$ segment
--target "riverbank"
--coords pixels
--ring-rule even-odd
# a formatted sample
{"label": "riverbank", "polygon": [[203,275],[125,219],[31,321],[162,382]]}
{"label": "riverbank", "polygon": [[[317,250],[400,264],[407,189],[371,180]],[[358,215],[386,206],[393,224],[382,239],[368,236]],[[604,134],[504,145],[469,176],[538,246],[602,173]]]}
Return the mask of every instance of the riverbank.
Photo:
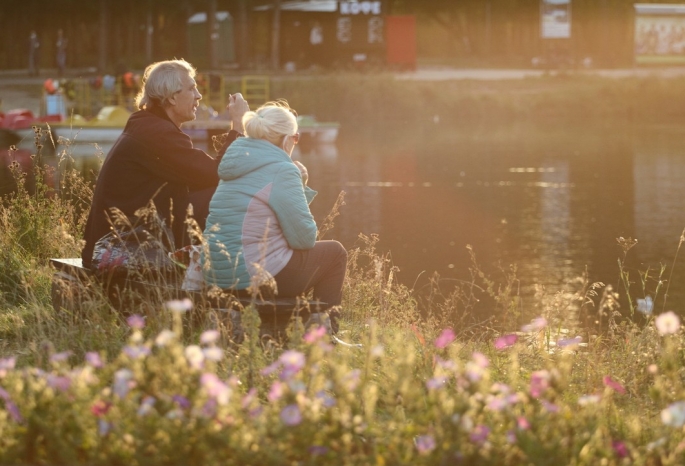
{"label": "riverbank", "polygon": [[[414,72],[369,74],[357,73],[280,75],[271,77],[271,98],[286,98],[301,114],[315,114],[321,120],[340,121],[344,127],[357,129],[382,127],[387,124],[412,126],[429,125],[437,121],[468,124],[482,122],[501,124],[527,119],[545,124],[588,121],[594,122],[606,118],[640,122],[666,122],[685,118],[685,108],[680,104],[685,96],[685,68],[640,68],[613,70],[548,71],[542,70],[465,70],[445,68],[423,68]],[[0,110],[5,111],[15,108],[28,108],[38,114],[42,93],[42,83],[47,77],[28,77],[15,73],[0,73]],[[226,93],[240,92],[240,76],[226,75]]]}

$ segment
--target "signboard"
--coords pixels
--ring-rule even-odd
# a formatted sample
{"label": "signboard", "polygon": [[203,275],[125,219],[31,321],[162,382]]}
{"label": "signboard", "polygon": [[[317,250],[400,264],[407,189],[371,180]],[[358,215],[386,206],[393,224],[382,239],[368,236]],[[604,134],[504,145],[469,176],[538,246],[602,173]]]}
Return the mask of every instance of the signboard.
{"label": "signboard", "polygon": [[541,39],[569,39],[571,36],[571,0],[541,0]]}
{"label": "signboard", "polygon": [[640,64],[685,64],[685,5],[669,4],[635,4],[635,32],[634,36],[635,52],[635,63]]}

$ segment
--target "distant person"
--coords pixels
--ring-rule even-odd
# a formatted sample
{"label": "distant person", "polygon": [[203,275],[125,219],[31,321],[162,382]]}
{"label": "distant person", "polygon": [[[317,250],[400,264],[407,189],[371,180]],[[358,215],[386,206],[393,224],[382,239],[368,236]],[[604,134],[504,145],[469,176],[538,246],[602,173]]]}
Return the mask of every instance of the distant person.
{"label": "distant person", "polygon": [[322,54],[323,46],[323,30],[319,22],[315,21],[310,32],[309,42],[310,44],[310,53],[311,65],[315,67],[323,65],[323,52]]}
{"label": "distant person", "polygon": [[219,184],[211,200],[204,235],[208,253],[204,258],[208,266],[204,268],[205,282],[225,290],[242,291],[259,288],[274,278],[276,285],[275,289],[279,297],[297,297],[312,291],[314,299],[327,303],[324,309],[312,314],[311,322],[326,327],[329,332],[337,332],[337,320],[347,262],[347,251],[338,241],[317,241],[317,226],[308,206],[317,192],[307,187],[308,173],[304,165],[291,159],[292,152],[299,139],[297,120],[286,104],[270,102],[253,112],[246,113],[243,119],[246,137],[236,141],[229,147],[219,165]]}
{"label": "distant person", "polygon": [[171,60],[150,64],[144,72],[141,90],[134,101],[138,110],[130,116],[122,133],[108,153],[98,176],[84,234],[85,246],[82,252],[83,265],[90,268],[92,264],[94,244],[111,230],[113,222],[111,218],[112,208],[118,208],[128,217],[135,217],[136,211],[146,206],[152,200],[160,217],[171,227],[178,247],[187,241],[185,220],[188,206],[193,204],[195,218],[203,229],[209,200],[219,180],[216,170],[224,150],[244,132],[241,118],[250,109],[240,93],[230,96],[227,110],[232,128],[223,138],[224,144],[218,151],[220,157],[214,158],[201,150],[194,148],[190,138],[180,128],[181,124],[195,119],[201,97],[194,78],[196,71],[186,60]]}
{"label": "distant person", "polygon": [[58,70],[58,76],[61,77],[63,76],[66,68],[66,51],[68,40],[64,37],[62,29],[58,29],[58,36],[56,44],[56,59]]}
{"label": "distant person", "polygon": [[29,43],[29,75],[33,76],[37,76],[40,72],[39,68],[40,48],[40,43],[37,35],[34,29],[30,32]]}

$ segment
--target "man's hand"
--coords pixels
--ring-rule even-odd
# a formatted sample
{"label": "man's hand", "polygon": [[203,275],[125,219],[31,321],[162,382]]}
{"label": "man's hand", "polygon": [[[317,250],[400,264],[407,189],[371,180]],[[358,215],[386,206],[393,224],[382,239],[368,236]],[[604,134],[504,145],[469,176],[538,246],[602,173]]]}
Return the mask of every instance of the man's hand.
{"label": "man's hand", "polygon": [[244,114],[250,110],[247,102],[243,97],[241,93],[229,94],[229,101],[227,107],[228,114],[231,121],[232,129],[243,134],[245,133],[243,123],[242,121]]}

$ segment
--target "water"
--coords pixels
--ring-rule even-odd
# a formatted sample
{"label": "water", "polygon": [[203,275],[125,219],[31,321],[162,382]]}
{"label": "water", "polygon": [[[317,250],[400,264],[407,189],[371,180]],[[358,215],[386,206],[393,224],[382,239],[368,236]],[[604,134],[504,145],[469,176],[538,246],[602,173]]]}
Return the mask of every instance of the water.
{"label": "water", "polygon": [[[497,279],[515,264],[522,296],[530,297],[536,284],[553,293],[587,271],[590,280],[619,286],[618,260],[624,256],[616,238],[638,238],[638,244],[627,253],[626,266],[630,273],[632,298],[654,295],[656,280],[647,278],[644,293],[639,274],[650,268],[650,277],[657,276],[662,263],[667,266],[663,279],[672,279],[667,307],[677,310],[685,303],[685,252],[678,257],[671,277],[671,270],[685,223],[685,130],[677,125],[637,129],[627,125],[605,125],[601,127],[542,127],[524,123],[496,128],[474,127],[436,127],[413,132],[383,134],[376,138],[363,138],[343,128],[337,146],[299,146],[295,154],[309,169],[311,187],[320,192],[311,207],[319,223],[328,214],[340,192],[345,191],[345,203],[328,238],[340,240],[348,249],[357,246],[359,233],[379,235],[378,252],[389,253],[401,282],[417,290],[425,286],[434,271],[445,279],[470,279],[469,244],[483,270]],[[86,173],[98,166],[94,146],[80,146],[75,161]]]}

